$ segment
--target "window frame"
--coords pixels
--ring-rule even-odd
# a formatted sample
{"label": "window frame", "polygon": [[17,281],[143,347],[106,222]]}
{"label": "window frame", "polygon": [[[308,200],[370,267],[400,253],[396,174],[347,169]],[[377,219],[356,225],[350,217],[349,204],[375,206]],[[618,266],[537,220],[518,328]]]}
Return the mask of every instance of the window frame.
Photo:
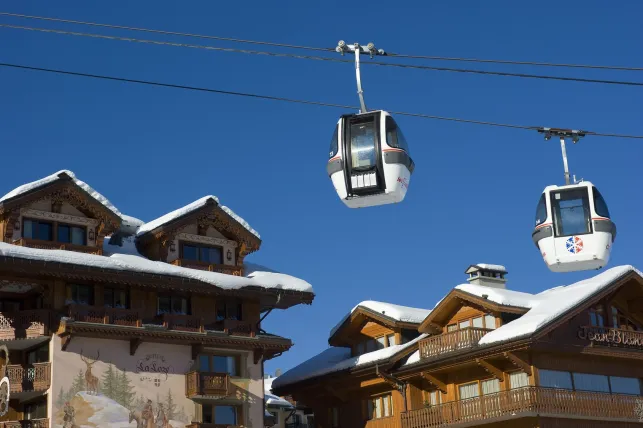
{"label": "window frame", "polygon": [[[116,309],[130,309],[131,303],[131,298],[130,294],[129,289],[121,287],[111,286],[103,286],[103,306],[106,307]],[[116,307],[114,304],[114,300],[115,292],[125,292],[125,303],[123,307]],[[107,291],[111,291],[111,298],[112,302],[109,306],[105,300],[105,295]]]}
{"label": "window frame", "polygon": [[[177,293],[178,294],[172,293],[158,293],[157,296],[157,306],[156,310],[157,316],[161,316],[165,314],[174,315],[191,315],[191,301],[190,297],[183,294]],[[160,298],[166,298],[170,297],[170,308],[174,307],[173,306],[173,298],[186,299],[186,309],[187,309],[185,314],[181,314],[173,312],[172,309],[168,312],[160,312]]]}
{"label": "window frame", "polygon": [[[48,418],[48,407],[46,399],[41,399],[24,404],[24,412],[23,412],[25,420],[32,420],[43,419]],[[28,408],[31,407],[35,408],[35,412]],[[40,413],[40,412],[44,412],[44,415]]]}
{"label": "window frame", "polygon": [[[538,227],[546,222],[548,217],[549,217],[548,210],[547,202],[546,193],[543,193],[540,198],[537,206],[535,218],[535,226],[533,227]],[[541,211],[543,207],[544,205],[544,217],[541,221],[540,217]]]}
{"label": "window frame", "polygon": [[[55,231],[54,236],[55,242],[63,244],[69,244],[83,246],[87,246],[87,227],[78,225],[60,222],[54,222]],[[72,232],[73,228],[81,229],[83,232],[83,243],[79,244],[72,242],[73,233]],[[68,241],[60,241],[60,234],[59,227],[68,227],[69,231]]]}
{"label": "window frame", "polygon": [[[52,221],[39,220],[28,217],[23,217],[22,222],[21,237],[26,239],[30,239],[49,242],[57,242],[55,234],[56,234],[57,225]],[[33,238],[33,225],[32,228],[32,237],[25,236],[25,222],[27,221],[37,224],[48,224],[50,227],[50,239],[45,239],[45,240],[38,238]]]}
{"label": "window frame", "polygon": [[[244,302],[240,299],[217,299],[215,303],[215,318],[217,322],[222,322],[226,320],[230,320],[243,321],[244,317]],[[222,306],[225,313],[225,317],[220,319],[219,316],[219,311]],[[231,316],[231,309],[236,309],[236,319]]]}
{"label": "window frame", "polygon": [[[230,378],[239,378],[243,377],[242,363],[243,361],[241,355],[237,354],[206,353],[202,353],[204,354],[199,354],[196,363],[196,370],[200,373],[227,373]],[[214,359],[218,357],[221,358],[233,358],[236,370],[235,369],[236,374],[232,374],[227,372],[214,371],[214,366],[215,368]],[[201,361],[202,357],[208,357],[208,371],[201,371]]]}
{"label": "window frame", "polygon": [[[605,218],[610,218],[609,208],[607,203],[602,195],[595,186],[592,186],[592,192],[593,208],[595,213],[599,216]],[[603,201],[602,202],[601,211],[599,213],[599,206],[597,203],[597,200]],[[603,207],[606,211],[602,211]]]}
{"label": "window frame", "polygon": [[[207,404],[201,404],[201,422],[207,424],[227,426],[231,424],[227,423],[220,423],[216,422],[216,407],[230,407],[235,409],[235,421],[231,426],[236,426],[241,425],[242,414],[242,407],[238,405],[230,404],[221,404],[209,403]],[[204,411],[202,411],[206,408],[211,408],[212,422],[205,422]]]}
{"label": "window frame", "polygon": [[[586,187],[580,187],[576,188],[559,190],[559,189],[550,192],[550,204],[551,208],[554,237],[566,237],[588,235],[593,233],[592,206],[589,195],[589,189]],[[555,194],[558,193],[562,194],[567,193],[571,193],[573,192],[585,192],[582,199],[583,203],[583,213],[586,224],[586,231],[581,233],[563,234],[559,233],[559,231],[564,233],[564,230],[560,230],[563,226],[558,222],[562,222],[562,214],[560,209],[560,205],[556,203]],[[584,205],[586,200],[587,206]],[[587,213],[584,209],[587,208]]]}
{"label": "window frame", "polygon": [[[474,316],[471,316],[459,319],[452,319],[449,324],[444,327],[443,333],[449,333],[454,331],[461,330],[460,324],[464,322],[468,322],[469,324],[466,328],[482,328],[486,329],[493,330],[497,329],[497,318],[493,313],[488,312],[486,313],[478,314]],[[483,327],[473,327],[473,320],[478,318],[482,318]],[[487,326],[487,317],[493,318],[495,325],[491,328]],[[452,331],[448,329],[453,328]]]}
{"label": "window frame", "polygon": [[[409,145],[404,134],[399,126],[394,119],[390,116],[386,116],[385,123],[386,140],[386,144],[390,147],[395,148],[401,150],[410,155]],[[389,139],[389,133],[394,135],[394,142],[393,138]],[[400,139],[404,143],[400,144]]]}
{"label": "window frame", "polygon": [[[65,283],[65,300],[66,304],[72,304],[90,306],[95,306],[96,292],[94,284],[78,283],[73,283]],[[74,295],[73,288],[70,293],[70,287],[85,287],[90,290],[90,298],[88,303],[82,303],[73,298],[73,293]]]}
{"label": "window frame", "polygon": [[329,160],[337,156],[339,149],[339,123],[338,123],[335,128],[329,149]]}
{"label": "window frame", "polygon": [[[392,395],[391,391],[386,393],[380,394],[373,396],[368,397],[363,403],[364,416],[364,420],[366,421],[383,419],[393,417],[394,413]],[[380,415],[378,418],[376,415],[376,411],[377,407],[374,402],[378,402],[380,407]],[[388,415],[385,414],[385,408],[386,410],[385,402],[389,403],[388,404]],[[370,407],[368,406],[372,407],[372,413]]]}
{"label": "window frame", "polygon": [[[36,240],[47,242],[53,242],[63,244],[67,244],[83,246],[88,246],[88,230],[87,226],[64,222],[35,219],[30,217],[23,217],[22,220],[21,238]],[[34,224],[46,224],[51,227],[50,234],[50,239],[44,240],[40,238],[27,237],[25,234],[25,222],[28,221]],[[83,230],[83,244],[76,244],[72,242],[72,228],[77,228]],[[59,238],[59,226],[69,227],[69,241],[61,241]],[[32,233],[33,231],[33,225],[32,227]]]}
{"label": "window frame", "polygon": [[[206,264],[224,265],[224,247],[217,245],[212,245],[197,243],[191,241],[179,240],[179,258],[191,261],[194,261]],[[211,249],[215,249],[219,250],[221,258],[220,259],[220,263],[216,263],[208,261],[201,260],[201,248]],[[198,259],[197,260],[185,258],[184,246],[187,246],[185,245],[197,248]]]}

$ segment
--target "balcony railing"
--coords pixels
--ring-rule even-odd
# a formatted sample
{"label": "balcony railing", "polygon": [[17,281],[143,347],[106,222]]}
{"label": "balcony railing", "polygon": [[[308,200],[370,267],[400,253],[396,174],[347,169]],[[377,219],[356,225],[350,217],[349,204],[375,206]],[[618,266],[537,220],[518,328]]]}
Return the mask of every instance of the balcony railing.
{"label": "balcony railing", "polygon": [[483,336],[492,330],[483,328],[473,327],[469,327],[426,338],[419,342],[419,346],[421,358],[430,358],[452,352],[475,347]]}
{"label": "balcony railing", "polygon": [[10,421],[0,422],[0,428],[49,428],[49,418],[43,419],[37,419],[14,421]]}
{"label": "balcony railing", "polygon": [[229,375],[225,373],[204,372],[192,371],[185,374],[186,384],[186,397],[190,398],[201,395],[206,396],[228,396],[230,388]]}
{"label": "balcony railing", "polygon": [[0,313],[0,340],[8,340],[30,338],[35,338],[41,336],[48,335],[53,317],[51,310],[25,310],[17,312],[4,312]]}
{"label": "balcony railing", "polygon": [[177,259],[172,262],[173,265],[188,268],[194,269],[214,272],[237,276],[242,276],[243,272],[241,267],[233,265],[216,264],[212,264],[207,262],[198,261],[186,259]]}
{"label": "balcony railing", "polygon": [[79,322],[118,325],[136,327],[141,327],[142,323],[138,311],[128,309],[118,308],[104,307],[75,304],[69,305],[69,317]]}
{"label": "balcony railing", "polygon": [[16,365],[8,365],[6,368],[6,375],[9,379],[11,393],[16,393],[28,391],[46,391],[51,386],[51,365],[48,361],[43,363],[36,363],[30,366]]}
{"label": "balcony railing", "polygon": [[205,332],[202,319],[196,316],[177,314],[166,314],[161,315],[163,326],[170,330],[193,332]]}
{"label": "balcony railing", "polygon": [[91,246],[71,244],[72,243],[62,243],[58,242],[24,238],[21,238],[13,242],[14,245],[39,249],[52,249],[65,250],[98,255],[102,255],[103,253],[102,248]]}
{"label": "balcony railing", "polygon": [[642,397],[638,396],[567,390],[538,387],[525,387],[469,399],[450,402],[422,409],[401,413],[402,428],[423,428],[447,426],[465,423],[470,424],[504,416],[518,417],[522,414],[538,414],[542,416],[550,416],[589,419],[594,418],[626,420],[636,422],[640,420],[636,412],[637,406]]}

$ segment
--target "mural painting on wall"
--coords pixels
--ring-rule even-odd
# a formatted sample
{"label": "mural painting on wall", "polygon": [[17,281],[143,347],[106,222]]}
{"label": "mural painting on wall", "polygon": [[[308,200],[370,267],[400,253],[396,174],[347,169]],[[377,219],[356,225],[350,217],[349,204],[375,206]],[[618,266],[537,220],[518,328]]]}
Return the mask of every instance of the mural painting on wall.
{"label": "mural painting on wall", "polygon": [[185,397],[185,380],[184,375],[192,364],[188,351],[172,345],[142,344],[139,351],[146,345],[150,352],[137,352],[137,356],[130,356],[128,342],[78,338],[75,348],[71,342],[66,352],[57,347],[54,353],[54,377],[52,387],[54,398],[53,427],[58,428],[92,428],[115,427],[150,428],[183,428],[193,420],[194,403]]}

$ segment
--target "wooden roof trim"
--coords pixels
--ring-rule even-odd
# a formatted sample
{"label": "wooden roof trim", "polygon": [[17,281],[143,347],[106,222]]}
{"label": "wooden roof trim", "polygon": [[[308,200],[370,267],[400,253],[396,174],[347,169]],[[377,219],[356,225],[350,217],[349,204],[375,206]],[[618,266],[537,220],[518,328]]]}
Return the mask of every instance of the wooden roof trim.
{"label": "wooden roof trim", "polygon": [[56,190],[62,190],[67,187],[71,186],[74,190],[79,192],[96,209],[103,211],[106,216],[112,220],[113,224],[116,228],[120,227],[122,220],[120,216],[100,202],[75,182],[71,176],[64,172],[59,175],[60,179],[45,184],[39,187],[30,190],[0,202],[0,216],[14,210],[22,207],[30,202],[46,197]]}
{"label": "wooden roof trim", "polygon": [[[519,314],[523,314],[527,312],[528,308],[519,307],[515,306],[503,305],[466,292],[458,289],[452,289],[447,296],[443,299],[438,304],[429,314],[419,326],[418,329],[421,333],[436,333],[434,325],[443,325],[434,320],[440,315],[441,316],[451,302],[455,299],[461,301],[457,304],[458,309],[464,306],[464,302],[468,302],[473,305],[482,307],[493,312],[501,312]],[[453,315],[453,312],[446,315]]]}
{"label": "wooden roof trim", "polygon": [[300,303],[311,304],[314,298],[314,294],[309,292],[248,286],[241,289],[228,290],[217,286],[194,279],[164,275],[106,269],[92,266],[81,266],[62,263],[33,260],[10,256],[0,256],[0,272],[7,272],[30,280],[35,277],[61,278],[75,280],[85,280],[108,283],[131,285],[143,288],[162,289],[173,289],[192,292],[201,294],[234,296],[250,298],[254,297],[264,301],[268,305],[281,309],[285,309]]}
{"label": "wooden roof trim", "polygon": [[344,321],[340,326],[328,340],[328,343],[332,346],[341,346],[347,342],[341,340],[341,336],[343,332],[348,326],[353,325],[358,316],[361,316],[369,318],[374,321],[381,323],[391,328],[398,328],[415,330],[419,327],[417,323],[408,322],[395,320],[395,319],[366,307],[358,306]]}

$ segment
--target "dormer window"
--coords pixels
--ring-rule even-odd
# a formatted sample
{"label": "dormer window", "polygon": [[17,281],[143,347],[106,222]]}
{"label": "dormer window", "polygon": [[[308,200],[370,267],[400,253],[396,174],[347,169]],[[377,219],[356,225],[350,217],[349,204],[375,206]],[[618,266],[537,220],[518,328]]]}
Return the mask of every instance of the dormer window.
{"label": "dormer window", "polygon": [[[37,220],[25,219],[23,223],[23,238],[45,241],[56,241],[62,243],[69,243],[77,245],[86,245],[86,229],[83,227],[61,223],[53,223]],[[55,237],[54,230],[56,231]]]}
{"label": "dormer window", "polygon": [[84,227],[70,225],[58,223],[57,232],[57,241],[63,243],[69,243],[77,245],[86,245],[86,231]]}
{"label": "dormer window", "polygon": [[43,241],[53,241],[53,227],[52,223],[40,221],[25,219],[23,223],[23,238],[42,240]]}
{"label": "dormer window", "polygon": [[182,255],[182,259],[202,262],[210,264],[223,264],[223,253],[222,248],[218,247],[201,245],[190,243],[182,243],[181,247]]}

